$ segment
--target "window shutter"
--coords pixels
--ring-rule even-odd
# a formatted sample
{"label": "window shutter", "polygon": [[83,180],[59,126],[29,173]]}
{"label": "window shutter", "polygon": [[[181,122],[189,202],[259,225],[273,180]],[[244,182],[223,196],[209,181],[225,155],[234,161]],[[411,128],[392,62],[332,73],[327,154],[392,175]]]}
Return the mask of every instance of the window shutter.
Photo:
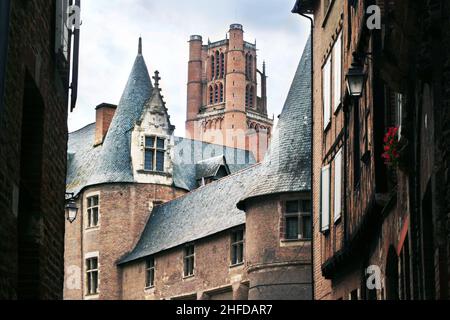
{"label": "window shutter", "polygon": [[335,223],[341,216],[342,208],[342,150],[343,149],[339,150],[335,158],[335,166],[334,187],[334,219]]}
{"label": "window shutter", "polygon": [[139,156],[139,160],[140,170],[144,170],[145,154],[145,136],[143,135],[140,136],[139,151],[140,149]]}
{"label": "window shutter", "polygon": [[331,64],[330,60],[331,54],[327,59],[327,60],[323,68],[323,76],[322,74],[323,82],[323,115],[324,129],[326,129],[331,120],[331,116],[330,112],[331,108]]}
{"label": "window shutter", "polygon": [[342,89],[341,85],[342,81],[342,31],[338,37],[333,49],[333,69],[334,91],[334,110],[335,112],[341,103]]}
{"label": "window shutter", "polygon": [[321,183],[321,231],[323,232],[329,230],[330,214],[330,167],[329,165],[322,168]]}

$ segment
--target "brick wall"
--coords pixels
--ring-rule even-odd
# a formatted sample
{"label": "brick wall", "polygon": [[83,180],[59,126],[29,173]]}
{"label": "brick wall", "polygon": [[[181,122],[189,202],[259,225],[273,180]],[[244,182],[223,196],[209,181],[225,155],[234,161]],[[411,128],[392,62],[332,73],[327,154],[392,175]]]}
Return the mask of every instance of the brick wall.
{"label": "brick wall", "polygon": [[[62,298],[63,274],[64,204],[66,161],[67,123],[66,93],[62,88],[62,82],[57,74],[53,54],[54,42],[54,1],[12,1],[11,8],[9,41],[5,93],[5,104],[0,121],[0,243],[2,254],[0,258],[0,298],[30,298],[53,299]],[[28,196],[34,196],[32,212],[27,209],[25,203]],[[32,132],[26,130],[39,112],[43,115],[34,119],[36,131]],[[29,150],[23,150],[22,141],[27,141]],[[34,244],[34,250],[25,250],[30,242]],[[23,115],[24,109],[31,114]],[[37,160],[34,155],[38,156],[41,160]],[[19,260],[22,266],[19,271]],[[32,102],[26,104],[25,99]]]}
{"label": "brick wall", "polygon": [[[80,195],[77,203],[79,210],[78,219],[73,223],[66,222],[65,275],[64,299],[80,299],[89,298],[107,300],[121,298],[121,289],[122,281],[116,263],[123,255],[133,249],[141,234],[147,221],[154,201],[168,201],[185,194],[185,192],[168,186],[149,184],[110,184],[86,188]],[[100,275],[99,296],[85,297],[85,261],[86,255],[99,252]],[[86,229],[87,209],[87,198],[94,195],[99,195],[99,228]]]}
{"label": "brick wall", "polygon": [[250,284],[249,299],[258,299],[307,300],[312,299],[311,245],[311,241],[290,241],[284,240],[284,214],[282,209],[285,201],[304,199],[309,199],[309,193],[295,194],[275,196],[266,196],[253,200],[249,200],[246,206],[246,231],[247,267]]}
{"label": "brick wall", "polygon": [[155,257],[155,288],[145,288],[145,259],[121,266],[121,270],[123,285],[122,289],[123,299],[128,300],[141,300],[178,299],[184,298],[204,300],[219,299],[222,294],[227,298],[242,299],[246,298],[245,290],[247,281],[247,277],[244,264],[231,268],[231,230],[230,230],[195,242],[195,276],[184,278],[184,246],[179,247],[159,253]]}

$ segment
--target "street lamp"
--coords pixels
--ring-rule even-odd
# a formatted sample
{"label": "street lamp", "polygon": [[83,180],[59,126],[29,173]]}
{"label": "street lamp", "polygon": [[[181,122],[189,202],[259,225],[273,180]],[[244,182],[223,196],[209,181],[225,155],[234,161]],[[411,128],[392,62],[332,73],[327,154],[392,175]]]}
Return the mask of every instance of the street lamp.
{"label": "street lamp", "polygon": [[346,76],[346,82],[347,86],[350,96],[357,98],[361,97],[363,92],[364,87],[366,78],[366,73],[365,75],[363,64],[355,52],[353,55],[353,61],[351,66]]}
{"label": "street lamp", "polygon": [[65,208],[66,214],[66,219],[71,223],[72,223],[76,220],[78,211],[78,208],[74,199],[73,196],[68,200],[68,201]]}

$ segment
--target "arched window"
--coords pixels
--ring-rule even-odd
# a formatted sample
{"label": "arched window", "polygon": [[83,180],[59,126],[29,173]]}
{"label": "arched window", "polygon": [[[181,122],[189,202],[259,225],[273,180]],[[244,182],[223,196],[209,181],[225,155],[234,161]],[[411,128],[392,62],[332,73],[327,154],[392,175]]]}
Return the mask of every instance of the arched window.
{"label": "arched window", "polygon": [[211,57],[211,79],[214,79],[215,63],[215,59],[213,54]]}
{"label": "arched window", "polygon": [[222,83],[219,85],[220,89],[220,102],[223,102],[224,100],[224,88]]}
{"label": "arched window", "polygon": [[219,51],[216,51],[215,56],[215,65],[216,63],[215,67],[216,69],[215,73],[217,79],[218,78],[220,77],[220,55]]}
{"label": "arched window", "polygon": [[219,95],[217,83],[214,88],[214,102],[215,104],[218,103]]}
{"label": "arched window", "polygon": [[221,53],[220,57],[221,69],[221,77],[222,79],[225,75],[225,58],[224,53]]}
{"label": "arched window", "polygon": [[213,104],[213,97],[214,95],[213,88],[211,85],[209,88],[209,103],[210,105]]}

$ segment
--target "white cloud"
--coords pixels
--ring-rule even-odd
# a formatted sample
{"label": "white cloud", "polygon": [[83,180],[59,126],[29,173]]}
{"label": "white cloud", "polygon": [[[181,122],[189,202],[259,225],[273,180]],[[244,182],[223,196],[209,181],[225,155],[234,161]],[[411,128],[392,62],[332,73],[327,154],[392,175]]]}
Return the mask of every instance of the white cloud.
{"label": "white cloud", "polygon": [[80,61],[79,92],[77,107],[69,117],[69,130],[73,131],[95,121],[95,106],[103,102],[118,103],[136,55],[139,35],[143,37],[143,52],[150,74],[159,69],[162,78],[161,85],[173,124],[177,127],[176,134],[183,137],[185,116],[188,50],[188,41],[191,34],[201,34],[206,42],[209,37],[213,41],[223,39],[231,23],[240,23],[244,25],[246,40],[250,42],[257,40],[259,66],[264,59],[267,63],[268,77],[268,94],[269,114],[277,116],[281,111],[309,32],[309,24],[306,20],[290,12],[295,0],[233,0],[218,2],[202,0],[189,1],[171,0],[160,1],[128,0],[83,0],[82,5],[82,19]]}

